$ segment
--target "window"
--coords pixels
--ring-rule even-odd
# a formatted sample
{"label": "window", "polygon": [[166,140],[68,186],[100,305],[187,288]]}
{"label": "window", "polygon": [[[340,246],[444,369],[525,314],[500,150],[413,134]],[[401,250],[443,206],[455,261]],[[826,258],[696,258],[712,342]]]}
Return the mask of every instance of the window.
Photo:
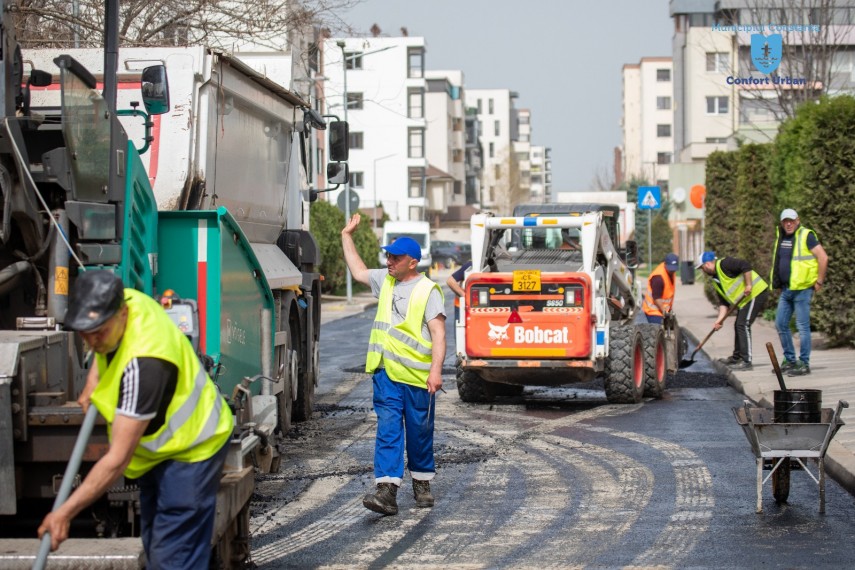
{"label": "window", "polygon": [[671,110],[671,96],[661,96],[657,98],[657,110]]}
{"label": "window", "polygon": [[364,180],[362,172],[351,172],[349,178],[349,183],[351,188],[364,188]]}
{"label": "window", "polygon": [[424,92],[420,89],[408,89],[408,117],[413,118],[424,118]]}
{"label": "window", "polygon": [[349,132],[349,147],[351,150],[356,149],[364,149],[364,133],[360,132]]}
{"label": "window", "polygon": [[410,221],[424,221],[425,219],[424,212],[424,208],[419,206],[409,206],[409,217]]}
{"label": "window", "polygon": [[706,97],[707,114],[727,114],[729,111],[729,98],[726,96],[720,96],[718,97]]}
{"label": "window", "polygon": [[494,123],[494,135],[496,136],[500,136],[501,132],[501,123],[499,120],[495,120]]}
{"label": "window", "polygon": [[657,137],[671,137],[671,124],[657,124]]}
{"label": "window", "polygon": [[729,54],[725,52],[706,52],[706,72],[725,73],[729,70]]}
{"label": "window", "polygon": [[719,144],[723,144],[727,143],[727,138],[725,137],[707,137],[705,141],[706,143]]}
{"label": "window", "polygon": [[657,155],[657,164],[670,164],[672,160],[672,153],[668,152],[658,152]]}
{"label": "window", "polygon": [[656,74],[657,82],[671,82],[671,70],[666,68],[664,69],[657,69]]}
{"label": "window", "polygon": [[501,174],[502,170],[501,169],[501,165],[497,164],[494,167],[494,175],[496,180],[498,180],[501,178]]}
{"label": "window", "polygon": [[424,49],[420,47],[410,47],[408,50],[408,77],[413,78],[422,78],[424,69]]}
{"label": "window", "polygon": [[363,109],[363,93],[347,93],[347,108],[350,110],[354,110]]}
{"label": "window", "polygon": [[495,147],[494,143],[490,142],[489,145],[489,158],[494,158],[494,154]]}
{"label": "window", "polygon": [[482,114],[483,110],[482,109],[482,99],[478,98],[480,99],[477,99],[477,112],[478,114]]}
{"label": "window", "polygon": [[407,131],[409,135],[408,140],[408,158],[424,158],[424,129],[420,128],[411,128]]}
{"label": "window", "polygon": [[417,198],[424,197],[423,183],[424,173],[424,168],[408,168],[409,186],[409,192],[408,194],[410,198]]}
{"label": "window", "polygon": [[494,101],[491,97],[488,101],[488,114],[491,114],[491,116],[494,112]]}
{"label": "window", "polygon": [[346,66],[346,70],[359,70],[363,69],[362,60],[362,52],[345,52]]}
{"label": "window", "polygon": [[483,135],[483,124],[482,122],[478,122],[477,125],[477,133],[479,137]]}

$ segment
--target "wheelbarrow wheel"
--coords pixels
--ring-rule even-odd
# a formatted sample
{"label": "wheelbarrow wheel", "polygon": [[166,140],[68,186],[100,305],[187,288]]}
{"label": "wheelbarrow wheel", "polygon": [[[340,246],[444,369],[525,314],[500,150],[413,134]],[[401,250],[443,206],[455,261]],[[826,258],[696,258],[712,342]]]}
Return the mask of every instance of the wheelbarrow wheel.
{"label": "wheelbarrow wheel", "polygon": [[790,476],[791,472],[790,459],[786,458],[777,468],[772,475],[772,485],[773,495],[777,503],[785,503],[788,498],[790,487]]}

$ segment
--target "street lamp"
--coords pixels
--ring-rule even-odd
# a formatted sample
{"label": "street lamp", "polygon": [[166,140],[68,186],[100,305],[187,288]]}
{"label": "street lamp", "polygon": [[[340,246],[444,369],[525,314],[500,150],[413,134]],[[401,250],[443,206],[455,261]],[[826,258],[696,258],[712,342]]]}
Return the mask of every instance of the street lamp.
{"label": "street lamp", "polygon": [[394,153],[376,158],[373,162],[373,179],[372,177],[374,196],[374,230],[377,230],[378,205],[377,198],[377,177],[376,173],[377,167],[377,162],[389,158],[394,157],[399,155],[397,153]]}

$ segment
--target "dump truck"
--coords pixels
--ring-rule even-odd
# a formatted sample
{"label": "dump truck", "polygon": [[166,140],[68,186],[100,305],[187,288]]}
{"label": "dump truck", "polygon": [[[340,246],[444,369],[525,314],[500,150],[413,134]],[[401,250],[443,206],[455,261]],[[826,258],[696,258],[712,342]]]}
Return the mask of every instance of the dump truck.
{"label": "dump truck", "polygon": [[[308,227],[308,206],[317,193],[306,184],[311,131],[328,125],[307,102],[230,55],[203,47],[118,49],[118,3],[107,0],[104,50],[21,50],[15,41],[13,11],[1,0],[4,81],[0,82],[4,118],[0,131],[0,449],[0,526],[3,536],[34,536],[39,521],[50,510],[84,415],[77,402],[88,366],[80,337],[62,328],[67,300],[81,272],[90,269],[111,269],[129,286],[156,297],[169,293],[174,302],[171,312],[191,339],[208,371],[236,414],[236,424],[218,499],[218,517],[212,544],[219,567],[239,566],[249,560],[248,509],[256,472],[277,471],[290,422],[310,418],[318,375],[321,281],[319,248]],[[143,563],[138,522],[138,490],[134,482],[120,479],[101,501],[79,517],[53,565],[136,567]],[[29,566],[38,547],[2,540],[0,567]],[[79,478],[105,453],[108,442],[103,420],[88,442]],[[346,123],[336,122],[329,129],[346,142]],[[331,174],[347,170],[332,162]]]}
{"label": "dump truck", "polygon": [[666,333],[661,326],[636,323],[641,303],[641,290],[634,271],[638,257],[635,241],[619,244],[618,206],[593,204],[538,205],[519,205],[511,218],[477,213],[471,220],[473,268],[465,280],[460,310],[461,319],[456,325],[458,394],[464,402],[481,402],[521,393],[525,386],[554,386],[586,382],[602,376],[609,403],[637,403],[646,395],[659,398],[664,391],[668,370],[676,370],[677,360],[668,357]]}

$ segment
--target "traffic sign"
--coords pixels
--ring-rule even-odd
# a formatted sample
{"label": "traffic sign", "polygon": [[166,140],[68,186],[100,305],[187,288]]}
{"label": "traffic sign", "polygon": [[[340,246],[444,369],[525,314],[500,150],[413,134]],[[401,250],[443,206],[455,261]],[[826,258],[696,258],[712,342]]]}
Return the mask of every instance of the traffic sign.
{"label": "traffic sign", "polygon": [[643,186],[638,188],[637,194],[638,198],[637,208],[640,210],[655,210],[661,208],[661,191],[659,186]]}
{"label": "traffic sign", "polygon": [[[360,200],[359,196],[352,188],[349,191],[350,206],[349,210],[351,215],[357,212],[358,208],[359,210]],[[338,196],[337,201],[337,207],[343,212],[347,212],[346,208],[345,197],[346,193],[345,191],[341,191]]]}

